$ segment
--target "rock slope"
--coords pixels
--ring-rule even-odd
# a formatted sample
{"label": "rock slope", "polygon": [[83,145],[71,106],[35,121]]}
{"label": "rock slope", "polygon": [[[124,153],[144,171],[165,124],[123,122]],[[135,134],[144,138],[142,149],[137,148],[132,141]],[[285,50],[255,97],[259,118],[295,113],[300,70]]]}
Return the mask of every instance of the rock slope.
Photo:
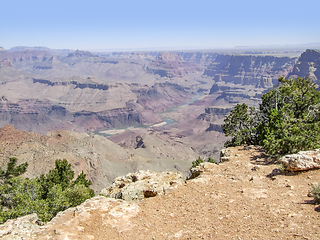
{"label": "rock slope", "polygon": [[46,135],[37,134],[32,132],[22,132],[9,125],[0,130],[0,166],[5,169],[10,157],[14,157],[18,158],[18,164],[28,161],[29,165],[25,177],[33,178],[54,168],[55,159],[67,159],[72,166],[72,169],[77,176],[82,170],[92,182],[92,187],[96,193],[111,184],[116,177],[140,170],[167,171],[175,171],[178,169],[186,176],[192,161],[197,158],[197,154],[188,147],[165,136],[160,136],[156,133],[152,133],[152,141],[148,141],[146,148],[129,149],[125,149],[101,136],[67,131],[62,131],[50,132]]}

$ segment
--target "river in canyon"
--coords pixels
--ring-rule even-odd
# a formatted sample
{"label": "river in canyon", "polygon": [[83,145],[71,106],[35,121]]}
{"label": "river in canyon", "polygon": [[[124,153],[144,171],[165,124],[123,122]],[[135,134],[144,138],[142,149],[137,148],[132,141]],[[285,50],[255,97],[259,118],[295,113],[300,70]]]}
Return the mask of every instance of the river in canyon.
{"label": "river in canyon", "polygon": [[129,129],[149,128],[156,127],[164,126],[168,125],[173,124],[177,121],[174,120],[169,118],[163,117],[161,115],[171,112],[172,112],[183,106],[185,106],[193,103],[198,100],[201,95],[199,92],[196,92],[195,96],[190,100],[187,102],[170,108],[162,112],[158,113],[162,120],[162,122],[157,124],[151,125],[143,125],[131,127],[132,126],[119,128],[106,129],[102,130],[94,131],[93,134],[101,135],[106,137],[110,137],[109,136],[121,133]]}

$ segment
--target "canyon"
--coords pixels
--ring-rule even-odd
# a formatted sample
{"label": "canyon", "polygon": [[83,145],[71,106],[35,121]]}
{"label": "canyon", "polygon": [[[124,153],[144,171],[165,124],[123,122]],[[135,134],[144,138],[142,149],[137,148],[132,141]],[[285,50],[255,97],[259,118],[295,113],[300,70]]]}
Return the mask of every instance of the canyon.
{"label": "canyon", "polygon": [[[4,169],[10,157],[16,157],[19,163],[29,162],[28,168],[23,177],[33,178],[46,173],[53,168],[56,159],[67,159],[76,175],[83,172],[92,183],[91,187],[96,195],[100,193],[128,200],[148,198],[139,202],[130,202],[97,196],[76,207],[60,213],[46,225],[39,226],[34,214],[21,219],[11,220],[0,226],[0,238],[11,239],[63,239],[67,237],[82,239],[100,239],[106,236],[122,239],[169,238],[211,238],[234,237],[246,239],[253,237],[313,239],[318,239],[316,215],[319,207],[314,209],[307,198],[309,185],[320,182],[318,174],[314,171],[299,174],[281,173],[275,162],[258,147],[248,146],[230,149],[230,156],[220,159],[221,150],[227,138],[221,128],[225,117],[237,103],[244,103],[257,108],[263,94],[277,85],[279,77],[309,77],[319,85],[320,50],[263,52],[252,53],[247,51],[227,52],[198,51],[174,52],[131,52],[95,53],[80,51],[17,47],[8,51],[0,51],[0,167]],[[197,174],[190,171],[190,166],[199,156],[206,161],[197,168]],[[137,186],[147,186],[151,189],[141,193],[136,191]],[[24,230],[28,221],[32,222],[32,229]],[[209,157],[214,159],[219,165],[206,162]],[[169,179],[163,188],[159,179]],[[150,175],[158,176],[156,181]]]}
{"label": "canyon", "polygon": [[[0,126],[4,132],[20,135],[17,131],[32,131],[38,137],[27,137],[30,146],[20,149],[21,143],[9,142],[13,150],[7,150],[8,144],[4,141],[1,154],[1,166],[5,166],[11,154],[18,157],[20,162],[26,161],[32,162],[31,166],[42,165],[38,169],[33,168],[33,177],[49,170],[57,158],[67,158],[72,164],[76,173],[84,171],[93,182],[93,188],[97,191],[109,184],[117,176],[143,168],[153,170],[180,170],[187,177],[190,163],[199,156],[206,160],[211,157],[217,160],[224,143],[228,138],[224,136],[221,128],[224,118],[237,103],[245,103],[251,106],[257,107],[264,92],[277,85],[277,79],[282,76],[304,75],[318,78],[319,50],[306,50],[300,57],[301,52],[233,52],[188,51],[184,52],[135,52],[91,53],[86,51],[52,50],[44,48],[27,49],[22,47],[0,52]],[[34,152],[30,156],[24,152],[26,148]],[[81,144],[82,151],[75,147],[76,143]],[[44,157],[48,161],[42,164]],[[312,66],[308,68],[300,66]]]}

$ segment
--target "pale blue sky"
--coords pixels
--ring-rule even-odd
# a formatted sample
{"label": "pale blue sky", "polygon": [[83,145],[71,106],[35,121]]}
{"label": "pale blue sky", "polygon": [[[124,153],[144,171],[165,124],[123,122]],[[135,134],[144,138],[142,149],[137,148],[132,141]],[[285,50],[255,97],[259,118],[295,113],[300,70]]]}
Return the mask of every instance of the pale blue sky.
{"label": "pale blue sky", "polygon": [[320,0],[271,0],[267,1],[235,0],[208,1],[204,0],[191,1],[169,0],[156,1],[148,0],[118,0],[108,1],[92,0],[88,1],[58,0],[51,1],[25,0],[8,0],[1,1],[0,28],[0,45],[6,49],[16,46],[43,46],[52,48],[81,49],[87,50],[100,49],[177,48],[192,48],[196,49],[244,46],[298,44],[320,42],[320,22],[319,18]]}

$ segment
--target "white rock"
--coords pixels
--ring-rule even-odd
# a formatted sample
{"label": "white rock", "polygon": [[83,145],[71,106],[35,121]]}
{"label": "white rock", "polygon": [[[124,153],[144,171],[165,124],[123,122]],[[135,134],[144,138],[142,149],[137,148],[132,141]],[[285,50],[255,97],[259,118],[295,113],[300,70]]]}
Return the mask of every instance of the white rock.
{"label": "white rock", "polygon": [[298,152],[300,153],[288,155],[281,157],[279,161],[285,166],[286,170],[291,171],[301,171],[320,168],[320,149],[315,149],[317,150],[304,151]]}
{"label": "white rock", "polygon": [[232,151],[231,149],[227,148],[226,149],[222,149],[220,152],[220,162],[230,161],[229,160],[231,159]]}

